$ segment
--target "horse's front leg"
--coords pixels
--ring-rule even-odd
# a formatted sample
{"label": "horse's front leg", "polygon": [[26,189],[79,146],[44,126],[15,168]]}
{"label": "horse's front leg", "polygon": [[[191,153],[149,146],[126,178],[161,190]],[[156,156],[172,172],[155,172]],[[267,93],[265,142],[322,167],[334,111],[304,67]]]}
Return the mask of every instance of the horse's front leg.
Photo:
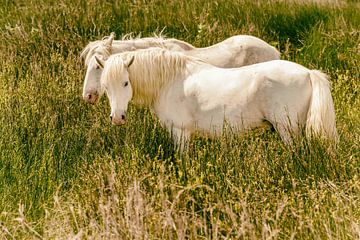
{"label": "horse's front leg", "polygon": [[190,132],[185,129],[174,127],[172,127],[171,131],[172,137],[176,146],[177,147],[179,148],[181,152],[183,152],[189,141],[190,137]]}

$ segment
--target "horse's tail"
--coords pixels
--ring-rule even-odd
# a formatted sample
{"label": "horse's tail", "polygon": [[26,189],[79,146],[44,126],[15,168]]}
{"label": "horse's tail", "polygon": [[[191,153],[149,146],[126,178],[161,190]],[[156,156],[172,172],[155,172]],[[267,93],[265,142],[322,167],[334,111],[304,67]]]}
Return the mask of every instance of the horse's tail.
{"label": "horse's tail", "polygon": [[307,116],[306,129],[306,134],[309,138],[314,135],[318,136],[322,136],[327,138],[336,142],[338,141],[338,137],[336,129],[335,111],[330,89],[330,83],[327,75],[319,71],[315,70],[310,70],[310,76],[312,88],[312,96]]}

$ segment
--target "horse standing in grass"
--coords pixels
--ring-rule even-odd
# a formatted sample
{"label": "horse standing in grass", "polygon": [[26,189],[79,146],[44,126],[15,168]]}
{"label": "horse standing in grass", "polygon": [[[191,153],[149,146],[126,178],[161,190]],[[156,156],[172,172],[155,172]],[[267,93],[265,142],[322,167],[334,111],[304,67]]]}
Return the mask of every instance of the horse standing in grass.
{"label": "horse standing in grass", "polygon": [[182,51],[186,55],[195,57],[203,60],[215,66],[226,68],[238,67],[281,58],[280,54],[275,48],[258,38],[246,35],[239,35],[231,37],[221,42],[206,48],[196,48],[190,44],[176,39],[165,39],[160,37],[119,40],[114,40],[113,32],[109,37],[101,41],[97,41],[89,43],[82,52],[81,56],[85,59],[85,63],[87,68],[83,89],[83,97],[85,101],[93,104],[98,101],[103,92],[100,83],[100,78],[102,70],[95,60],[95,56],[100,59],[105,60],[112,54],[118,53],[126,51],[130,51],[152,47],[160,47],[174,51]]}
{"label": "horse standing in grass", "polygon": [[286,143],[290,142],[292,134],[299,134],[301,128],[305,127],[306,135],[311,136],[313,134],[333,140],[337,139],[334,108],[330,90],[330,85],[325,74],[316,70],[310,70],[298,64],[289,61],[277,60],[260,63],[239,68],[226,69],[213,66],[199,59],[187,56],[182,53],[156,48],[146,49],[112,55],[105,61],[95,58],[99,65],[103,70],[101,82],[107,94],[111,108],[111,120],[113,124],[118,125],[126,124],[126,113],[129,101],[133,100],[135,104],[149,106],[167,129],[173,133],[174,140],[178,145],[183,145],[194,131],[212,135],[221,134],[225,122],[238,131],[242,131],[271,124]]}

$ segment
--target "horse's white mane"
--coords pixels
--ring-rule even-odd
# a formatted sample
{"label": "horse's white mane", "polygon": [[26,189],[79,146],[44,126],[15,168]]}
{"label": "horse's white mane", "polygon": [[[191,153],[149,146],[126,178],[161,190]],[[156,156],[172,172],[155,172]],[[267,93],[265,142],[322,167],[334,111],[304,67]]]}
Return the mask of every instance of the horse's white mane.
{"label": "horse's white mane", "polygon": [[104,44],[104,40],[107,40],[103,38],[103,40],[97,40],[89,43],[83,50],[80,55],[81,58],[83,58],[86,66],[88,65],[91,58],[95,53],[97,53],[105,57],[109,57],[111,54],[111,46],[108,46]]}
{"label": "horse's white mane", "polygon": [[191,50],[195,47],[186,42],[179,40],[171,38],[168,40],[162,30],[160,33],[153,33],[153,37],[148,37],[142,38],[140,33],[135,38],[133,33],[129,33],[122,36],[121,40],[117,40],[113,41],[115,37],[115,33],[112,33],[108,36],[103,37],[102,40],[98,40],[90,42],[83,50],[79,56],[85,60],[86,67],[89,64],[90,60],[94,54],[98,54],[102,56],[106,59],[113,53],[125,51],[128,51],[139,48],[158,47],[173,50],[173,47],[176,46],[181,48],[185,50]]}
{"label": "horse's white mane", "polygon": [[166,39],[166,35],[162,32],[158,33],[153,33],[153,37],[148,37],[142,38],[142,36],[140,32],[138,35],[134,36],[134,33],[130,32],[132,33],[127,33],[122,36],[121,39],[123,41],[131,40],[148,39],[160,40],[164,40]]}
{"label": "horse's white mane", "polygon": [[[92,56],[96,53],[105,57],[106,58],[110,56],[111,54],[111,50],[112,46],[111,45],[109,46],[105,44],[105,41],[111,37],[113,36],[111,34],[110,36],[106,36],[104,37],[100,40],[96,40],[89,43],[82,51],[80,55],[81,58],[83,58],[86,66],[88,65],[90,60]],[[165,48],[167,46],[164,46],[163,41],[166,40],[165,36],[161,31],[159,34],[153,33],[154,37],[150,37],[142,38],[140,33],[135,38],[133,33],[128,33],[123,35],[119,41],[129,41],[144,40],[152,43],[153,46],[159,47],[163,47]]]}
{"label": "horse's white mane", "polygon": [[102,84],[117,78],[124,72],[124,66],[123,62],[134,57],[134,61],[128,70],[129,76],[133,91],[134,100],[138,103],[147,105],[151,105],[157,97],[164,86],[168,83],[174,81],[185,74],[187,71],[187,63],[192,62],[197,62],[198,60],[187,56],[179,52],[174,52],[159,48],[150,48],[146,49],[142,49],[134,51],[130,51],[112,55],[106,62],[101,79]]}

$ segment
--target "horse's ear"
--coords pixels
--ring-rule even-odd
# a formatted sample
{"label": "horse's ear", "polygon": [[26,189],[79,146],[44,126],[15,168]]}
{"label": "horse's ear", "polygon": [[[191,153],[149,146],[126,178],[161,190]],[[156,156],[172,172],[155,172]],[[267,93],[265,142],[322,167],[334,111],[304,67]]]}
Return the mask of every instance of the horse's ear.
{"label": "horse's ear", "polygon": [[135,56],[132,56],[131,59],[130,59],[125,62],[124,63],[124,64],[127,68],[131,66],[130,65],[134,62]]}
{"label": "horse's ear", "polygon": [[105,61],[99,58],[95,55],[96,62],[97,62],[101,69],[102,68],[103,70],[105,63]]}
{"label": "horse's ear", "polygon": [[111,46],[113,41],[115,37],[115,33],[113,32],[111,32],[110,36],[106,39],[104,45],[111,47],[109,46]]}

